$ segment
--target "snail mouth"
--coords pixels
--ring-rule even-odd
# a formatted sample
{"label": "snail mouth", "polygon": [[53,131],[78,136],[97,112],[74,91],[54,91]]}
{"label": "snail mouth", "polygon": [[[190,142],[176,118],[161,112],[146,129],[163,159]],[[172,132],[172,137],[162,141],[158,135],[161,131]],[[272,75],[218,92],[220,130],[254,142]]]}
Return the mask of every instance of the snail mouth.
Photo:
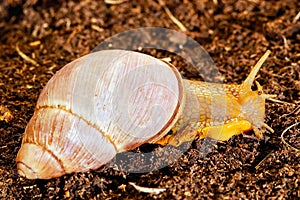
{"label": "snail mouth", "polygon": [[64,174],[65,174],[64,168],[63,167],[59,161],[53,154],[52,152],[46,151],[43,147],[36,144],[24,143],[26,144],[23,144],[18,153],[16,160],[17,164],[18,174],[25,177],[29,179],[48,179],[60,176]]}

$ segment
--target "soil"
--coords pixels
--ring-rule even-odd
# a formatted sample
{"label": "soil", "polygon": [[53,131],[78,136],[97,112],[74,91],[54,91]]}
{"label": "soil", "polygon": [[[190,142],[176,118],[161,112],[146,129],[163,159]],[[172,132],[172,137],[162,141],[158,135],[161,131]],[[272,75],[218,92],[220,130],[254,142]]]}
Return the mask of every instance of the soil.
{"label": "soil", "polygon": [[[158,1],[150,0],[142,1],[128,1],[114,5],[99,1],[86,0],[82,1],[16,0],[0,1],[0,150],[0,199],[160,199],[300,199],[300,151],[299,131],[300,95],[300,2],[296,0],[277,1],[223,0],[165,1],[165,7]],[[166,6],[186,28],[185,34],[200,43],[216,63],[224,83],[242,83],[252,67],[268,48],[271,54],[259,72],[257,79],[264,88],[264,93],[277,94],[276,101],[267,101],[265,123],[274,128],[274,134],[267,131],[262,139],[257,139],[253,132],[233,137],[228,141],[212,143],[213,149],[203,157],[202,140],[194,141],[180,158],[161,169],[145,173],[130,173],[105,166],[93,171],[71,174],[48,180],[28,180],[17,175],[15,159],[20,146],[26,125],[33,114],[39,93],[56,71],[71,61],[88,53],[104,40],[117,33],[142,27],[162,27],[182,32],[165,11]],[[179,58],[174,57],[173,63],[185,76],[197,79],[197,75],[185,69]],[[142,192],[134,187],[132,183],[140,187],[167,189],[159,194]],[[147,145],[133,150],[137,152],[159,149],[159,145]],[[159,57],[160,51],[150,50],[150,54]],[[282,132],[293,125],[290,129],[281,137]],[[179,150],[175,148],[170,152],[175,154]],[[23,53],[33,60],[25,58]]]}

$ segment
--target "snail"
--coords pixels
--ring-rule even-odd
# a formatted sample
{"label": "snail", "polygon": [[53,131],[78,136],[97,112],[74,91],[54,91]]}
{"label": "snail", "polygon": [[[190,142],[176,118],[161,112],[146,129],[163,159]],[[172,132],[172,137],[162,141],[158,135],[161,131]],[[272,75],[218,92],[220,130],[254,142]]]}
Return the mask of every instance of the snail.
{"label": "snail", "polygon": [[263,93],[261,85],[256,81],[257,90],[253,91],[251,87],[259,69],[270,53],[268,50],[254,67],[244,82],[240,85],[234,84],[230,85],[187,80],[182,78],[177,69],[171,64],[145,54],[126,50],[103,50],[86,55],[66,65],[51,78],[40,94],[34,113],[25,130],[21,147],[16,158],[18,174],[29,179],[48,179],[75,172],[83,172],[98,168],[111,160],[117,153],[131,150],[145,143],[168,144],[175,146],[194,139],[208,137],[218,140],[227,140],[233,136],[253,129],[257,137],[261,137],[265,129],[273,130],[264,123],[265,107],[265,99],[273,96]]}

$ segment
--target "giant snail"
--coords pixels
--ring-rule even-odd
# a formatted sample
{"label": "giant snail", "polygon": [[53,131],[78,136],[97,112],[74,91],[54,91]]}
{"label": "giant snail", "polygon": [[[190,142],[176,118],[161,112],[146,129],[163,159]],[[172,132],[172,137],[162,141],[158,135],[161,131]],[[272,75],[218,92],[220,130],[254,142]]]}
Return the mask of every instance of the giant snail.
{"label": "giant snail", "polygon": [[[126,50],[103,50],[86,55],[68,64],[56,73],[45,86],[40,95],[33,115],[26,128],[21,147],[16,158],[18,173],[30,179],[47,179],[61,176],[67,173],[82,172],[98,168],[112,159],[117,153],[131,150],[145,143],[169,144],[177,146],[196,137],[201,138],[209,137],[218,140],[227,140],[233,136],[253,129],[256,136],[261,137],[265,128],[273,130],[264,123],[265,109],[265,99],[273,95],[264,94],[261,85],[255,81],[257,88],[254,92],[251,87],[261,66],[271,52],[266,52],[254,67],[246,79],[242,84],[228,84],[210,83],[183,79],[177,69],[171,64],[145,54]],[[195,114],[199,117],[195,120],[189,120],[182,116],[183,110],[189,115]],[[192,128],[180,134],[178,128],[181,123]],[[211,112],[210,108],[219,109],[226,107],[223,112]],[[173,134],[167,134],[172,129]]]}

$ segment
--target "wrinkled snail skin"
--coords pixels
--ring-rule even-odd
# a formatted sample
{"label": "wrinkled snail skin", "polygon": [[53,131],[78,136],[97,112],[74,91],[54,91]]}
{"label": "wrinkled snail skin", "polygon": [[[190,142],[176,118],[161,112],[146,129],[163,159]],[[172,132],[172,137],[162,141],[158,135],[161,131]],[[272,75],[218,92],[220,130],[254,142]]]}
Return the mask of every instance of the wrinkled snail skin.
{"label": "wrinkled snail skin", "polygon": [[[145,143],[170,144],[176,146],[184,142],[193,140],[196,136],[201,138],[210,137],[219,140],[227,140],[234,135],[253,129],[257,136],[261,136],[264,125],[265,99],[271,96],[263,94],[261,86],[257,83],[258,91],[252,91],[251,86],[260,67],[270,52],[268,51],[253,69],[245,81],[240,85],[227,85],[186,80],[181,78],[180,74],[175,67],[156,58],[137,52],[121,50],[105,50],[86,55],[68,64],[56,73],[48,82],[39,97],[34,114],[26,127],[21,147],[16,158],[18,173],[30,179],[48,179],[61,176],[68,173],[83,172],[98,168],[111,160],[117,153],[133,149]],[[171,130],[177,134],[166,135]]]}
{"label": "wrinkled snail skin", "polygon": [[172,129],[175,134],[167,136],[160,141],[155,142],[161,144],[166,144],[166,143],[177,146],[185,142],[193,140],[196,137],[202,138],[209,137],[221,141],[229,140],[233,136],[252,130],[258,138],[261,138],[266,128],[273,133],[273,129],[264,123],[265,111],[265,100],[268,98],[275,97],[275,95],[264,94],[262,88],[258,82],[255,82],[257,87],[257,91],[252,91],[251,87],[260,68],[270,53],[269,49],[261,58],[253,68],[244,82],[240,85],[234,84],[226,84],[210,83],[198,81],[183,80],[186,93],[186,99],[184,107],[185,114],[180,117],[178,121]]}

